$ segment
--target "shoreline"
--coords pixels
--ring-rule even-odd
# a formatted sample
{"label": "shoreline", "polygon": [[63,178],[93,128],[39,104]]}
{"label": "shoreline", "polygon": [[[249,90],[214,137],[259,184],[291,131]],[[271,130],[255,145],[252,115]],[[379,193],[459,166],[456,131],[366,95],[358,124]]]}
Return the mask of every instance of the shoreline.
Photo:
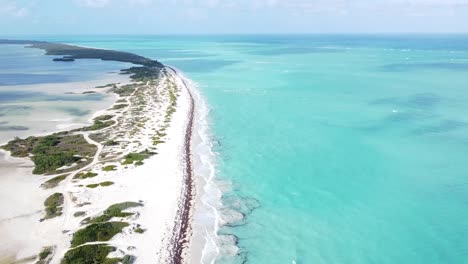
{"label": "shoreline", "polygon": [[195,106],[195,102],[191,92],[184,80],[174,68],[167,66],[167,68],[171,69],[183,84],[190,98],[190,104],[188,116],[188,121],[186,126],[185,135],[184,157],[185,161],[184,176],[184,185],[183,192],[181,195],[182,202],[179,208],[180,212],[178,214],[180,225],[177,230],[175,228],[173,235],[173,252],[172,263],[176,264],[180,264],[184,263],[184,252],[187,248],[187,246],[190,242],[190,232],[192,220],[191,215],[194,209],[192,203],[195,198],[194,187],[192,162],[191,153],[191,143],[193,130],[193,126]]}

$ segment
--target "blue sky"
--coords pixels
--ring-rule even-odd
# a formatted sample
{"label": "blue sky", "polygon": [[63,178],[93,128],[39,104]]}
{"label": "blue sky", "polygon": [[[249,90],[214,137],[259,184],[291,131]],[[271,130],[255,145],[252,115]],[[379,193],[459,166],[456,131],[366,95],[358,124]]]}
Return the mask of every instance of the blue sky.
{"label": "blue sky", "polygon": [[468,0],[287,0],[124,0],[0,0],[0,35],[51,34],[179,34],[250,33],[351,33],[374,32],[390,33],[395,32],[468,32]]}

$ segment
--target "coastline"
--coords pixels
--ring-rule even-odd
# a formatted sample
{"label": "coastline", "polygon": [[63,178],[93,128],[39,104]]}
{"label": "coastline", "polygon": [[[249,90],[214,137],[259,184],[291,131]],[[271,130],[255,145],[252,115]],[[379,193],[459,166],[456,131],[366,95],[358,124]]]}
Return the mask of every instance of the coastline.
{"label": "coastline", "polygon": [[[105,171],[106,159],[101,158],[105,145],[90,138],[91,132],[80,133],[88,143],[97,146],[97,151],[92,162],[84,167],[72,172],[54,191],[60,191],[65,194],[63,215],[53,219],[39,222],[35,219],[34,231],[28,235],[24,234],[24,239],[35,233],[47,241],[32,243],[36,245],[24,247],[14,254],[16,260],[32,259],[35,253],[39,252],[40,248],[55,243],[52,255],[45,263],[59,263],[63,256],[67,254],[72,234],[84,226],[75,215],[85,208],[85,216],[92,217],[100,216],[110,204],[123,200],[115,195],[124,192],[126,200],[138,201],[141,206],[124,210],[134,216],[121,218],[130,226],[106,242],[99,243],[119,248],[119,254],[112,253],[108,256],[122,258],[130,256],[138,263],[161,261],[169,263],[189,263],[187,258],[190,254],[193,214],[196,198],[196,185],[193,174],[192,155],[192,138],[196,108],[191,91],[178,71],[169,67],[162,70],[169,68],[174,71],[173,80],[177,87],[178,101],[174,114],[167,126],[167,135],[159,139],[159,130],[157,131],[158,139],[157,153],[150,155],[141,166],[129,165],[121,168],[119,157],[111,158],[109,164],[118,167],[115,171]],[[163,107],[155,108],[157,104],[147,109],[157,114],[152,119],[153,125],[142,128],[142,140],[136,145],[128,136],[123,138],[130,143],[130,148],[141,150],[155,142],[148,141],[149,134],[156,130],[159,124],[167,124],[167,112],[165,123]],[[98,170],[100,176],[78,181],[92,186],[98,180],[112,180],[112,186],[104,188],[99,187],[97,192],[78,183],[75,178],[85,172]],[[163,90],[172,84],[160,84],[168,80],[163,78],[156,87],[152,80],[140,84],[130,98],[141,90],[151,87],[157,91],[168,94]],[[117,123],[104,129],[114,136],[118,133],[113,129],[118,123],[121,127],[121,113],[111,118]],[[36,186],[52,177],[46,176],[36,176],[29,173],[28,178],[37,177],[33,185]],[[94,112],[93,118],[116,112],[111,108]],[[44,192],[39,189],[41,194],[36,201],[36,209],[51,191]],[[166,177],[154,178],[154,171],[175,176],[170,180]],[[140,180],[144,185],[134,183],[128,176],[137,174],[141,176]],[[35,166],[30,161],[25,170],[30,170]],[[38,210],[29,222],[41,214],[42,210]],[[155,198],[155,186],[162,193]],[[113,106],[115,107],[122,98],[116,97]],[[137,239],[136,230],[144,230]],[[92,246],[94,243],[85,243],[82,247]],[[23,158],[16,158],[6,155],[16,160],[27,161]],[[125,112],[129,111],[132,104],[128,105]],[[122,245],[126,245],[127,250],[122,251]],[[92,205],[78,206],[87,203]],[[134,99],[126,99],[128,103]],[[164,103],[171,103],[165,99]]]}

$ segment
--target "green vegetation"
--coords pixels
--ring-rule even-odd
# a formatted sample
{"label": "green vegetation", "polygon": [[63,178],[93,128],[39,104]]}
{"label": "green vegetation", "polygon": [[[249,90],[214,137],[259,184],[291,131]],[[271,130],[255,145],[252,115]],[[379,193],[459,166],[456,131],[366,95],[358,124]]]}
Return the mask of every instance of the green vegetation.
{"label": "green vegetation", "polygon": [[75,212],[73,215],[74,217],[78,217],[83,216],[87,213],[83,211],[77,211],[79,212]]}
{"label": "green vegetation", "polygon": [[142,161],[157,153],[151,152],[147,149],[146,150],[139,153],[130,153],[128,154],[124,157],[125,159],[122,164],[123,165],[125,165],[134,164],[134,162],[136,162],[135,164],[137,165],[142,165],[143,163]]}
{"label": "green vegetation", "polygon": [[65,255],[60,264],[88,264],[86,263],[92,264],[105,263],[110,259],[107,259],[108,254],[116,250],[116,248],[102,244],[97,245],[85,245],[68,251]]}
{"label": "green vegetation", "polygon": [[135,202],[123,202],[125,203],[120,203],[109,206],[103,213],[102,215],[94,218],[88,218],[84,219],[81,223],[84,224],[93,223],[97,223],[106,222],[110,220],[114,217],[118,217],[122,218],[127,217],[134,215],[134,213],[128,212],[122,212],[130,208],[138,207],[143,206],[143,204]]}
{"label": "green vegetation", "polygon": [[99,116],[95,118],[94,119],[94,124],[90,126],[75,130],[73,131],[94,131],[103,129],[113,125],[116,123],[114,120],[110,120],[115,116],[111,115],[102,115],[104,116]]}
{"label": "green vegetation", "polygon": [[117,103],[127,103],[127,100],[123,99],[120,99],[115,102]]}
{"label": "green vegetation", "polygon": [[103,167],[102,170],[105,171],[112,171],[116,170],[117,166],[115,165],[110,165]]}
{"label": "green vegetation", "polygon": [[114,87],[117,85],[113,83],[109,84],[100,86],[96,86],[96,88],[107,88]]}
{"label": "green vegetation", "polygon": [[157,61],[137,55],[132,53],[110,50],[90,48],[86,47],[82,47],[66,44],[43,42],[35,42],[29,47],[45,50],[47,55],[63,55],[65,59],[97,59],[115,61],[123,62],[127,62],[157,69],[158,70],[164,66]]}
{"label": "green vegetation", "polygon": [[[137,86],[136,84],[127,84],[129,85],[124,85],[120,87],[114,87],[113,92],[123,97],[126,96],[130,96],[135,90]],[[118,101],[117,103],[119,103]]]}
{"label": "green vegetation", "polygon": [[109,181],[105,181],[105,182],[94,184],[85,185],[87,186],[85,187],[91,188],[95,188],[99,186],[104,187],[110,186],[114,184],[114,182]]}
{"label": "green vegetation", "polygon": [[134,263],[136,259],[135,256],[127,255],[125,255],[122,259],[122,261],[121,259],[122,264],[132,264]]}
{"label": "green vegetation", "polygon": [[110,181],[107,181],[100,183],[100,186],[105,187],[110,186],[114,184],[114,182]]}
{"label": "green vegetation", "polygon": [[103,116],[99,116],[95,118],[94,117],[94,121],[106,121],[111,119],[115,116],[111,115],[101,115]]}
{"label": "green vegetation", "polygon": [[39,254],[38,257],[39,258],[36,264],[44,264],[48,263],[47,260],[47,259],[50,255],[54,253],[54,247],[50,246],[51,247],[44,247]]}
{"label": "green vegetation", "polygon": [[140,234],[143,234],[146,230],[140,227],[140,225],[136,226],[138,227],[134,227],[133,231]]}
{"label": "green vegetation", "polygon": [[96,122],[92,125],[87,127],[82,128],[81,131],[94,131],[103,129],[111,126],[115,124],[116,122],[113,120],[109,120],[107,121],[94,121]]}
{"label": "green vegetation", "polygon": [[71,246],[74,247],[84,244],[88,242],[104,241],[108,241],[123,230],[126,227],[130,224],[123,222],[106,222],[104,223],[100,223],[92,224],[81,229],[74,233],[71,243]]}
{"label": "green vegetation", "polygon": [[128,107],[130,105],[126,104],[117,104],[115,105],[114,105],[112,109],[117,110]]}
{"label": "green vegetation", "polygon": [[92,178],[98,176],[98,174],[90,171],[86,171],[88,172],[82,172],[77,174],[72,178],[77,179],[83,179]]}
{"label": "green vegetation", "polygon": [[66,175],[61,175],[53,178],[47,181],[42,184],[41,183],[41,187],[45,189],[49,189],[57,187],[60,183],[62,181],[66,179],[66,177],[70,174],[64,174]]}
{"label": "green vegetation", "polygon": [[160,69],[155,67],[131,67],[131,68],[123,70],[122,69],[122,73],[127,74],[132,74],[131,77],[132,80],[137,81],[144,82],[151,81],[151,80],[159,78],[160,73]]}
{"label": "green vegetation", "polygon": [[120,144],[116,141],[112,140],[108,140],[102,145],[109,146],[115,146]]}
{"label": "green vegetation", "polygon": [[64,197],[63,194],[59,193],[55,193],[50,196],[46,199],[44,203],[46,215],[45,214],[45,219],[48,219],[56,217],[61,215],[62,213],[62,206],[64,201]]}
{"label": "green vegetation", "polygon": [[[25,139],[16,138],[1,148],[3,148],[11,152],[12,156],[19,157],[26,157],[32,154],[32,161],[35,163],[34,174],[54,173],[59,168],[65,166],[69,166],[75,163],[80,166],[72,168],[75,169],[84,166],[90,162],[90,160],[84,162],[82,161],[83,157],[92,157],[96,151],[96,147],[94,145],[87,143],[82,135],[72,135],[67,132],[63,132],[41,137],[29,137]],[[66,169],[65,171],[69,171],[72,169]]]}

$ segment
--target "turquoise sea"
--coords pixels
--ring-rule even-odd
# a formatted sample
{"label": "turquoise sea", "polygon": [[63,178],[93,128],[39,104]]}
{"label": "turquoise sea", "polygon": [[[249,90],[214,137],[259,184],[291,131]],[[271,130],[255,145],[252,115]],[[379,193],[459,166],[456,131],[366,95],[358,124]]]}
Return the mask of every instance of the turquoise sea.
{"label": "turquoise sea", "polygon": [[210,108],[210,127],[217,154],[217,180],[223,186],[230,185],[223,198],[223,208],[219,208],[224,220],[236,215],[232,210],[239,211],[246,217],[231,221],[219,230],[220,240],[235,236],[240,250],[236,256],[230,256],[225,248],[217,263],[282,264],[286,263],[407,264],[463,264],[468,262],[468,35],[240,35],[236,36],[38,36],[33,38],[128,51],[154,58],[181,70],[198,85]]}

